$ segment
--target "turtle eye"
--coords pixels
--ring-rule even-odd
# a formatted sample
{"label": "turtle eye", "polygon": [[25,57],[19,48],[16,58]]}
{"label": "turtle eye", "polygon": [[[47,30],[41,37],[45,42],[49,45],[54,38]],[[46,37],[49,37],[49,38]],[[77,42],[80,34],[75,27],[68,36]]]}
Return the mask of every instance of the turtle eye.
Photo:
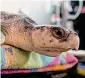
{"label": "turtle eye", "polygon": [[58,36],[62,36],[63,34],[62,30],[55,30],[55,34]]}
{"label": "turtle eye", "polygon": [[64,37],[64,30],[59,28],[53,29],[53,33],[52,31],[53,36],[60,39]]}

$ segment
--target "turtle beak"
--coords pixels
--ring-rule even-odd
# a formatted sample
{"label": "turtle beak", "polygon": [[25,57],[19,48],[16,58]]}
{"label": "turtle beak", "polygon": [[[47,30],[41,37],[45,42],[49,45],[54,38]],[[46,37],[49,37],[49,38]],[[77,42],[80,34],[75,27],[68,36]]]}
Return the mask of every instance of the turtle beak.
{"label": "turtle beak", "polygon": [[74,43],[70,46],[72,46],[72,50],[78,50],[79,46],[80,40],[77,33],[75,32],[71,34],[73,34],[72,42]]}

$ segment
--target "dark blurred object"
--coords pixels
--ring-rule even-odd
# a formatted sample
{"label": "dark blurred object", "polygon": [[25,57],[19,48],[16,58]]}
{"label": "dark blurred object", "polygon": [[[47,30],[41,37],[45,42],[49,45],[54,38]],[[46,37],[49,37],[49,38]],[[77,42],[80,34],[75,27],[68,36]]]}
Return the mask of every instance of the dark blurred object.
{"label": "dark blurred object", "polygon": [[[75,20],[74,21],[74,30],[78,32],[80,39],[80,44],[79,49],[85,50],[85,13],[84,12],[82,13],[81,11],[81,13],[77,19]],[[83,1],[83,7],[81,8],[85,7],[85,1]],[[79,4],[74,1],[76,6],[77,5]],[[84,11],[83,9],[82,11]]]}

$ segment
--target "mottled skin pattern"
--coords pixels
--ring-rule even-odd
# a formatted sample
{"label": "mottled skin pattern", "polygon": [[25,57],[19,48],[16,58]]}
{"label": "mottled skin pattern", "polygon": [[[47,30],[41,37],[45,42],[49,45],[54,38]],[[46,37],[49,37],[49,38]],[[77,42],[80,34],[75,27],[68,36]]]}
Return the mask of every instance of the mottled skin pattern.
{"label": "mottled skin pattern", "polygon": [[[45,55],[52,56],[56,56],[60,54],[62,52],[68,51],[70,49],[78,49],[79,45],[79,38],[77,34],[73,31],[71,31],[65,28],[53,26],[54,25],[40,25],[40,26],[35,23],[34,21],[29,18],[24,14],[14,14],[3,12],[1,12],[1,27],[2,33],[3,33],[5,37],[5,41],[3,42],[2,46],[4,45],[8,45],[12,47],[16,47],[18,50],[18,48],[22,49],[26,51],[34,51]],[[35,27],[38,26],[40,27]]]}

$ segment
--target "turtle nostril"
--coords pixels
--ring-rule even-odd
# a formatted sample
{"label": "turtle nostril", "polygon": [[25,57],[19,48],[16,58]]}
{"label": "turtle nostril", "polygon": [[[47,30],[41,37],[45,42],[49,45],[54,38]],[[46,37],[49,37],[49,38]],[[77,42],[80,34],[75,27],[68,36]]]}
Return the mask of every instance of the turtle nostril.
{"label": "turtle nostril", "polygon": [[71,35],[72,34],[78,35],[78,33],[73,31],[70,31]]}
{"label": "turtle nostril", "polygon": [[79,35],[75,32],[74,33],[75,35]]}

